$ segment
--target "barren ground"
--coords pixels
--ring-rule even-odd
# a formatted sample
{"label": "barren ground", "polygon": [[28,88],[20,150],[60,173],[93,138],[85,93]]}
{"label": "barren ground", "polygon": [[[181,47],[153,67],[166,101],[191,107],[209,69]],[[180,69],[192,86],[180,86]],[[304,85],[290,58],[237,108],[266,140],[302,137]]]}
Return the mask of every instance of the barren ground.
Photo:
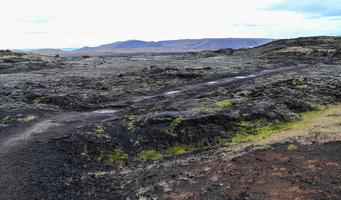
{"label": "barren ground", "polygon": [[175,55],[73,58],[60,58],[0,51],[0,199],[307,199],[341,199],[340,157],[341,111],[340,107],[341,93],[341,39],[333,37],[321,37],[277,41],[258,48],[182,54]]}

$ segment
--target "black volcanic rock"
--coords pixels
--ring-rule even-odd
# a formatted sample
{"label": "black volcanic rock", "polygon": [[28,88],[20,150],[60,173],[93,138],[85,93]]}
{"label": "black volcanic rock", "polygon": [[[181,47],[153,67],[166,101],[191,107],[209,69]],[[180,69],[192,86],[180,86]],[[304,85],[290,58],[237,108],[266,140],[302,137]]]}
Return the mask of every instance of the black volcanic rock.
{"label": "black volcanic rock", "polygon": [[[341,40],[337,37],[317,37],[275,41],[257,48],[208,50],[202,52],[155,55],[104,56],[98,57],[86,53],[82,56],[69,58],[0,51],[0,199],[173,199],[295,199],[321,199],[325,198],[340,199],[340,148],[339,135],[341,114],[339,105],[332,107],[334,112],[310,112],[325,108],[329,105],[341,102]],[[117,49],[129,52],[132,48],[149,51],[163,48],[167,50],[185,47],[189,50],[197,50],[203,47],[222,48],[222,44],[254,45],[243,39],[238,42],[203,39],[154,42],[132,41],[115,44]],[[307,115],[322,113],[323,117],[318,122],[310,120],[305,137],[300,133],[280,134],[276,135],[271,131],[287,130],[287,125],[299,125],[296,121]],[[249,138],[258,140],[269,135],[275,136],[275,145],[248,145]],[[296,140],[305,142],[301,145],[288,143]],[[327,145],[319,143],[335,141]]]}

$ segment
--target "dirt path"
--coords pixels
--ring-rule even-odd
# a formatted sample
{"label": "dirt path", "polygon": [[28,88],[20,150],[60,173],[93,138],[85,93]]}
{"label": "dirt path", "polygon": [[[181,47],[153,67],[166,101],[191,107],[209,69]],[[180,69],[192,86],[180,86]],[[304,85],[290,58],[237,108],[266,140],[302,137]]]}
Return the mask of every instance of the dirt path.
{"label": "dirt path", "polygon": [[283,72],[290,71],[296,71],[304,68],[308,66],[302,65],[300,66],[286,67],[270,69],[263,70],[255,72],[251,74],[247,74],[229,77],[221,79],[213,80],[197,83],[192,84],[188,84],[172,88],[173,89],[163,90],[154,95],[144,96],[140,97],[136,97],[133,101],[135,103],[139,103],[161,96],[167,97],[171,97],[173,98],[184,93],[189,92],[206,90],[219,87],[239,81],[245,81],[256,78],[272,75]]}
{"label": "dirt path", "polygon": [[163,95],[171,95],[180,94],[187,91],[199,90],[203,90],[207,88],[217,87],[241,80],[249,80],[255,78],[282,72],[296,70],[300,69],[307,66],[296,66],[292,67],[286,67],[282,68],[268,69],[259,71],[252,74],[235,76],[222,79],[212,80],[207,82],[195,84],[190,84],[175,88],[172,90],[163,93]]}
{"label": "dirt path", "polygon": [[38,123],[37,123],[31,127],[26,131],[20,134],[15,135],[4,140],[0,145],[0,150],[1,154],[8,153],[8,150],[9,152],[11,148],[14,148],[19,145],[23,143],[27,142],[34,136],[38,134],[41,134],[56,126],[61,125],[60,123],[52,121],[53,120],[44,120]]}
{"label": "dirt path", "polygon": [[64,156],[55,151],[49,147],[48,140],[61,134],[68,131],[70,126],[74,128],[78,125],[111,119],[117,117],[118,110],[99,110],[92,112],[80,113],[74,112],[54,114],[37,122],[33,125],[22,132],[14,132],[0,141],[0,200],[17,199],[40,199],[39,194],[43,195],[51,190],[58,190],[61,188],[45,188],[45,192],[41,185],[48,187],[53,181],[63,186],[59,173],[64,175],[68,161],[64,160]]}
{"label": "dirt path", "polygon": [[17,146],[22,145],[30,141],[34,140],[38,140],[47,132],[51,129],[62,126],[71,121],[76,120],[82,119],[87,121],[87,119],[95,118],[99,117],[103,117],[103,120],[114,117],[112,116],[119,110],[97,110],[97,111],[81,113],[79,112],[73,112],[57,114],[51,117],[48,117],[39,121],[26,129],[24,132],[14,133],[9,136],[10,137],[5,138],[0,141],[0,154],[8,153],[11,148],[15,148]]}

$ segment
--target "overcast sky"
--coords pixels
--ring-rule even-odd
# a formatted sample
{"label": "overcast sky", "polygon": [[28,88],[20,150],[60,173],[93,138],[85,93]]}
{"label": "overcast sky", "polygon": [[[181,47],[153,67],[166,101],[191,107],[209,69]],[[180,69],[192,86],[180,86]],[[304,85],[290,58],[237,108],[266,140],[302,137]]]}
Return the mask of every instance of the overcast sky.
{"label": "overcast sky", "polygon": [[341,35],[341,0],[212,0],[0,0],[0,48],[54,48],[92,46],[123,40],[136,39],[151,41],[170,39],[197,38],[258,37],[269,38],[286,38],[316,35]]}

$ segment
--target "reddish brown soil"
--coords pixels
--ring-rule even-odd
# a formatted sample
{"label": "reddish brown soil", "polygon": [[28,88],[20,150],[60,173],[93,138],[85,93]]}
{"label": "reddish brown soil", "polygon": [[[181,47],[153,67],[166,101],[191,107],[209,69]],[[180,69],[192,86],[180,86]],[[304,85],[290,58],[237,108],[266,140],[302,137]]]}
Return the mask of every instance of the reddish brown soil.
{"label": "reddish brown soil", "polygon": [[288,144],[275,145],[272,149],[255,151],[240,157],[235,158],[231,161],[216,161],[203,164],[177,167],[170,169],[161,169],[157,172],[148,172],[142,176],[144,181],[144,187],[150,188],[149,192],[144,193],[144,197],[160,197],[163,199],[286,199],[341,199],[341,142],[332,142],[322,145],[317,144],[305,146],[299,145],[297,150],[288,150]]}

